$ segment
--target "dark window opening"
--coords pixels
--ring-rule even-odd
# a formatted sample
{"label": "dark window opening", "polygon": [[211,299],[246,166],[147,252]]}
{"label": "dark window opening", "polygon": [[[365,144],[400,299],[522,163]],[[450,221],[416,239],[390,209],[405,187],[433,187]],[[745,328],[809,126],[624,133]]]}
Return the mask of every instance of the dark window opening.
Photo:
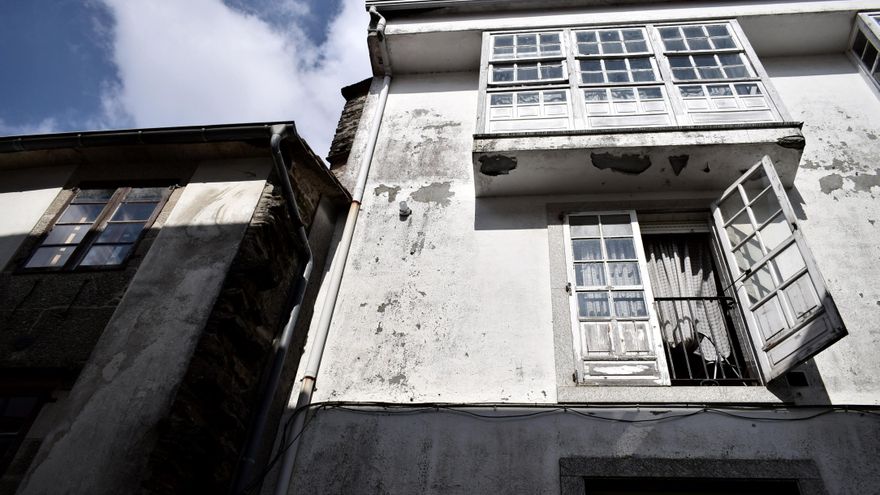
{"label": "dark window opening", "polygon": [[56,270],[83,267],[95,268],[120,266],[129,258],[144,231],[150,227],[169,196],[170,187],[123,187],[111,188],[78,189],[71,200],[53,222],[52,227],[22,267],[29,270]]}
{"label": "dark window opening", "polygon": [[715,258],[709,234],[647,234],[642,236],[656,312],[669,368],[671,385],[695,386],[700,385],[754,385],[759,382],[750,369],[734,326],[734,318],[741,318],[735,299],[726,294],[719,278],[719,264]]}
{"label": "dark window opening", "polygon": [[0,395],[0,474],[5,473],[13,459],[18,448],[36,416],[45,401],[45,396],[22,393],[14,395]]}
{"label": "dark window opening", "polygon": [[797,480],[752,480],[730,479],[700,479],[696,478],[678,479],[668,479],[646,478],[635,479],[621,478],[586,478],[585,483],[585,495],[800,495]]}

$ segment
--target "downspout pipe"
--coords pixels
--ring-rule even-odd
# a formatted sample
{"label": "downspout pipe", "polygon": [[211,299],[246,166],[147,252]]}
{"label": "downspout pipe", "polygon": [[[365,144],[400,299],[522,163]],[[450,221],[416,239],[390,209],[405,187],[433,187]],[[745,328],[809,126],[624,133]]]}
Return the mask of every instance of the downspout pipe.
{"label": "downspout pipe", "polygon": [[281,143],[291,126],[287,125],[274,125],[271,129],[270,145],[276,174],[278,176],[289,215],[295,229],[295,247],[301,268],[295,278],[294,287],[291,298],[293,304],[280,337],[275,340],[271,364],[260,395],[260,400],[242,456],[239,462],[239,467],[232,493],[237,494],[243,493],[249,485],[256,463],[256,458],[259,454],[269,414],[280,382],[284,367],[313,267],[313,257],[304,223],[298,211],[296,198],[281,149]]}
{"label": "downspout pipe", "polygon": [[347,260],[370,169],[387,100],[391,79],[391,68],[384,33],[386,23],[385,18],[372,6],[370,9],[371,21],[369,36],[374,36],[379,40],[384,77],[368,135],[366,148],[362,157],[349,211],[328,282],[327,291],[302,381],[295,409],[292,426],[288,431],[288,435],[292,435],[294,439],[281,438],[282,448],[286,448],[274,492],[275,495],[286,495],[291,492],[290,485],[297,453],[308,410],[307,406],[311,403],[318,372],[323,355]]}

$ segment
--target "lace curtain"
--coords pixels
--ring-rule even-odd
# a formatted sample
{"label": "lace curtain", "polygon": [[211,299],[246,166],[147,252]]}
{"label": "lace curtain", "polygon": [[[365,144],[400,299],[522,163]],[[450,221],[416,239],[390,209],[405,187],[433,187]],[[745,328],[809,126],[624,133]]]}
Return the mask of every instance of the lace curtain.
{"label": "lace curtain", "polygon": [[[690,236],[674,236],[652,235],[643,238],[652,290],[655,298],[672,297],[718,297],[709,244],[705,240]],[[707,363],[727,359],[731,353],[731,345],[725,326],[721,303],[716,300],[687,300],[683,301],[657,301],[659,322],[663,337],[669,345],[676,347],[682,345],[690,352],[700,355]]]}

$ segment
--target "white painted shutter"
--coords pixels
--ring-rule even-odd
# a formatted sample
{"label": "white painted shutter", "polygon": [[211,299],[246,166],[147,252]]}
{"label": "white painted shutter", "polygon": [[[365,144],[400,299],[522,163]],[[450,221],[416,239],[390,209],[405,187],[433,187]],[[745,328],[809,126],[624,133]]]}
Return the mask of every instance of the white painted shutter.
{"label": "white painted shutter", "polygon": [[811,357],[847,334],[842,321],[798,227],[793,211],[771,160],[765,156],[762,161],[751,168],[739,179],[713,204],[712,211],[717,232],[733,274],[735,289],[746,319],[753,345],[764,379],[770,381]]}

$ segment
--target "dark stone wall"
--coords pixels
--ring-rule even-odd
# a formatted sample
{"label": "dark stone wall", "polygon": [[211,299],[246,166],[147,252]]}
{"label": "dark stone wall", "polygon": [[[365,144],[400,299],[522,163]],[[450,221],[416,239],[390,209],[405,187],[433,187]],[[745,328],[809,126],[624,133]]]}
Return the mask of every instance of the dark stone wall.
{"label": "dark stone wall", "polygon": [[[158,443],[150,459],[142,487],[149,493],[225,493],[229,491],[249,428],[272,352],[272,342],[287,320],[293,283],[301,262],[295,250],[295,232],[279,187],[269,183],[266,187],[201,338],[168,417],[160,426]],[[277,425],[293,383],[290,377],[296,370],[312,313],[327,242],[311,246],[316,256],[314,273],[295,332],[295,339],[285,367],[285,378],[275,397],[275,406],[268,425]],[[318,172],[305,167],[298,167],[293,182],[299,201],[300,214],[310,228],[321,197],[329,193],[339,195]],[[276,431],[272,428],[265,435],[263,458],[267,457]]]}
{"label": "dark stone wall", "polygon": [[121,269],[63,272],[24,272],[17,269],[24,263],[56,216],[74,193],[66,189],[61,191],[11,261],[0,274],[0,386],[3,386],[3,376],[19,376],[21,371],[31,369],[54,369],[75,377],[82,368],[135,273],[173,207],[179,194],[173,194],[150,229],[145,232],[134,253]]}
{"label": "dark stone wall", "polygon": [[341,114],[338,124],[327,158],[332,170],[345,164],[348,158],[363,110],[364,105],[368,94],[372,78],[368,78],[358,83],[342,88],[342,95],[346,98],[346,103]]}

